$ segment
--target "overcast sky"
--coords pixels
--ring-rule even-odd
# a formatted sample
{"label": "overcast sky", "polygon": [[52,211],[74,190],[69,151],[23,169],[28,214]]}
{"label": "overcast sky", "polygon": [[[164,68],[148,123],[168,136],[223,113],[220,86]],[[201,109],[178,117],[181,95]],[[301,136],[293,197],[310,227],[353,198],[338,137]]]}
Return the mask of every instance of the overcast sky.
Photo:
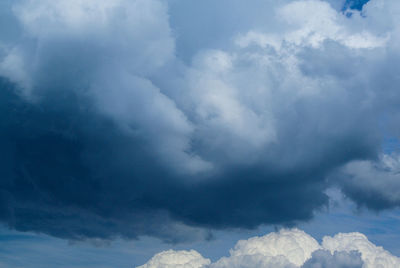
{"label": "overcast sky", "polygon": [[[202,0],[117,0],[107,1],[85,0],[5,0],[0,3],[0,238],[0,267],[79,267],[131,267],[149,262],[143,267],[248,267],[312,267],[321,263],[327,267],[373,267],[375,259],[384,259],[387,268],[398,264],[400,249],[395,242],[399,240],[400,170],[400,98],[398,69],[400,65],[400,3],[396,0],[346,1],[334,0]],[[363,244],[383,246],[387,251],[374,250],[365,253]],[[262,252],[254,258],[247,249],[253,247]],[[231,250],[239,239],[250,239]],[[294,248],[303,255],[287,253]],[[279,253],[278,244],[282,246],[284,254]],[[263,236],[260,241],[249,237]]]}

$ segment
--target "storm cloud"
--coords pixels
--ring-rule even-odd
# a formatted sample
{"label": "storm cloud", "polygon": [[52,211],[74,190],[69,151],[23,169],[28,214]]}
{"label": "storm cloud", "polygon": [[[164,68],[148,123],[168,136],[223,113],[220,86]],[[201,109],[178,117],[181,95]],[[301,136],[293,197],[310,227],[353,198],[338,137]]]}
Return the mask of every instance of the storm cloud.
{"label": "storm cloud", "polygon": [[[399,3],[394,0],[373,0],[364,5],[362,11],[339,8],[322,1],[254,1],[244,5],[242,1],[228,1],[231,8],[227,9],[225,0],[215,6],[208,1],[195,2],[204,15],[192,16],[194,7],[182,1],[141,0],[85,1],[20,0],[2,2],[2,20],[9,25],[0,37],[0,145],[0,221],[11,228],[23,231],[35,231],[70,239],[155,236],[170,242],[212,237],[211,230],[229,228],[253,228],[263,224],[292,225],[312,218],[314,212],[329,204],[325,190],[335,184],[357,202],[376,208],[376,201],[364,192],[374,187],[386,202],[380,202],[379,209],[398,206],[391,191],[385,191],[393,179],[381,179],[378,188],[373,186],[375,182],[358,168],[357,161],[378,161],[384,139],[388,135],[397,137],[399,112],[398,76],[395,70],[399,65]],[[233,23],[239,17],[244,21],[239,25]],[[355,182],[347,180],[350,173]],[[372,169],[366,163],[361,168]]]}

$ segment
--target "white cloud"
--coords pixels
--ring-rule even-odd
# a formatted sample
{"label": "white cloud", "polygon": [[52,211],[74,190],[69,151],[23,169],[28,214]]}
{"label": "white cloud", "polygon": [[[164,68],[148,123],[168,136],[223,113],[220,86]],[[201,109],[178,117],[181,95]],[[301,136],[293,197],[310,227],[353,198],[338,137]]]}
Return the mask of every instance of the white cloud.
{"label": "white cloud", "polygon": [[283,229],[278,233],[271,233],[262,237],[256,237],[239,241],[234,248],[230,252],[230,256],[221,259],[211,266],[216,268],[219,267],[250,267],[292,267],[302,265],[305,261],[311,257],[312,252],[320,248],[317,241],[302,231],[296,229],[290,230]]}
{"label": "white cloud", "polygon": [[[294,268],[298,267],[309,268],[315,268],[319,267],[330,268],[395,268],[400,266],[400,258],[392,255],[387,251],[380,247],[378,247],[369,241],[365,235],[358,233],[338,234],[333,237],[325,236],[321,245],[313,238],[301,230],[295,229],[283,229],[277,233],[271,233],[262,237],[256,237],[239,241],[231,251],[229,257],[223,257],[214,263],[210,263],[208,259],[204,259],[197,251],[184,251],[176,252],[171,250],[160,253],[154,256],[148,263],[143,266],[138,267],[143,268],[186,267],[208,268]],[[176,266],[165,266],[174,264]]]}
{"label": "white cloud", "polygon": [[[317,0],[308,0],[306,1],[294,1],[277,9],[277,16],[280,23],[287,26],[279,32],[259,32],[250,31],[246,34],[240,35],[236,41],[239,46],[244,47],[253,44],[263,47],[270,46],[279,51],[286,50],[288,45],[292,49],[298,49],[302,47],[307,47],[320,48],[327,39],[336,42],[350,48],[357,49],[384,47],[389,40],[389,36],[385,35],[381,36],[376,36],[366,29],[356,30],[354,28],[357,24],[356,19],[353,19],[355,25],[350,24],[348,18],[331,7],[328,3]],[[354,17],[360,17],[359,13],[355,11]]]}
{"label": "white cloud", "polygon": [[187,251],[177,251],[169,250],[157,254],[147,263],[137,268],[199,268],[204,267],[210,264],[210,260],[204,258],[197,252],[193,250]]}
{"label": "white cloud", "polygon": [[356,251],[361,253],[361,257],[364,262],[364,268],[391,268],[400,267],[400,258],[392,255],[381,247],[379,247],[370,242],[365,235],[358,233],[352,233],[344,234],[340,233],[332,237],[323,237],[322,247],[332,252],[345,252]]}

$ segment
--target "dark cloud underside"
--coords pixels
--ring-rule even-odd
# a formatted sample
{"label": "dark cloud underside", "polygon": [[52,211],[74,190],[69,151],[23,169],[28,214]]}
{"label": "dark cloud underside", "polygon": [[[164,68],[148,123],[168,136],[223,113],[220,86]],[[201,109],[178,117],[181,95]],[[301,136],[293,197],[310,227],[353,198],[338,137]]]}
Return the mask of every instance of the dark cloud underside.
{"label": "dark cloud underside", "polygon": [[[397,34],[385,21],[379,20],[386,11],[399,5],[391,0],[379,10],[366,5],[363,13],[348,17],[323,1],[266,1],[256,1],[247,9],[240,0],[232,2],[232,11],[217,5],[210,14],[210,2],[191,4],[181,1],[146,0],[97,2],[78,0],[74,2],[41,0],[5,3],[7,18],[13,30],[0,36],[0,177],[0,222],[18,230],[43,232],[54,236],[72,239],[153,236],[172,242],[196,238],[210,238],[209,230],[231,228],[253,228],[262,224],[292,225],[312,218],[313,213],[327,204],[326,189],[335,184],[356,201],[362,203],[368,198],[368,207],[385,208],[399,204],[393,193],[386,195],[387,183],[379,188],[377,200],[367,196],[363,181],[373,186],[373,179],[365,177],[353,162],[366,161],[371,165],[380,159],[382,141],[387,132],[396,137],[398,112],[397,74],[391,70],[399,64]],[[195,30],[202,28],[204,16],[189,18],[198,5],[216,27],[203,32]],[[243,19],[243,24],[235,25],[238,16]],[[357,183],[347,180],[349,176],[358,178]],[[351,8],[361,8],[355,3],[351,2]]]}

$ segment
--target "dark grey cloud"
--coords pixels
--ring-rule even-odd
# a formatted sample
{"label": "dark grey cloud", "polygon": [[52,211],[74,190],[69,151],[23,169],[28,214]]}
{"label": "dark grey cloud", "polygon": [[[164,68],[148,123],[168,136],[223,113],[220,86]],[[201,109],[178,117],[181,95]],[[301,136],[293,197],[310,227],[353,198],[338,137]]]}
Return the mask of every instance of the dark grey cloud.
{"label": "dark grey cloud", "polygon": [[400,173],[399,156],[397,152],[380,155],[378,159],[372,160],[354,161],[347,164],[337,172],[330,175],[331,179],[330,180],[340,185],[343,191],[347,196],[356,201],[360,207],[366,207],[378,211],[384,209],[396,207],[400,205],[399,193],[400,193],[399,177]]}
{"label": "dark grey cloud", "polygon": [[[253,228],[261,224],[292,225],[299,221],[311,219],[314,212],[329,203],[325,190],[333,184],[345,185],[341,179],[327,180],[327,176],[354,161],[378,159],[383,134],[378,127],[383,123],[395,134],[395,116],[382,120],[390,109],[397,111],[398,96],[392,82],[397,78],[386,63],[396,65],[396,32],[380,19],[384,10],[370,9],[371,17],[347,17],[327,3],[319,1],[269,1],[267,6],[257,1],[247,9],[238,2],[231,3],[235,8],[228,10],[217,4],[210,15],[208,3],[165,2],[156,0],[112,1],[100,4],[96,1],[40,1],[9,2],[5,12],[13,30],[0,38],[1,99],[0,104],[0,161],[0,220],[16,230],[36,231],[71,239],[155,236],[171,242],[194,238],[210,238],[212,229],[237,228]],[[217,27],[206,32],[197,31],[205,19],[210,24],[215,18]],[[207,15],[188,19],[199,4]],[[236,15],[242,15],[243,23],[235,26]],[[389,0],[386,8],[398,5]],[[254,11],[265,9],[268,15]]]}
{"label": "dark grey cloud", "polygon": [[[323,185],[315,179],[306,184],[309,174],[295,174],[303,183],[293,185],[291,175],[273,174],[269,171],[253,167],[232,170],[211,178],[204,178],[200,175],[193,176],[194,182],[187,181],[180,175],[174,175],[154,159],[147,149],[146,141],[139,137],[134,139],[120,131],[114,122],[99,115],[91,109],[90,101],[79,99],[69,92],[42,102],[40,106],[27,103],[14,94],[12,84],[2,80],[2,141],[4,150],[2,154],[2,200],[1,219],[12,228],[25,231],[38,231],[61,237],[74,239],[98,237],[107,239],[119,235],[131,238],[144,234],[155,235],[167,239],[181,239],[193,234],[193,229],[176,224],[172,220],[190,225],[211,228],[242,227],[256,227],[260,222],[279,223],[289,223],[294,220],[307,219],[312,216],[312,211],[328,200],[322,192]],[[295,203],[300,203],[304,206],[293,210]],[[175,227],[180,230],[171,233]],[[199,235],[208,235],[199,231]],[[85,106],[82,110],[77,106]]]}

